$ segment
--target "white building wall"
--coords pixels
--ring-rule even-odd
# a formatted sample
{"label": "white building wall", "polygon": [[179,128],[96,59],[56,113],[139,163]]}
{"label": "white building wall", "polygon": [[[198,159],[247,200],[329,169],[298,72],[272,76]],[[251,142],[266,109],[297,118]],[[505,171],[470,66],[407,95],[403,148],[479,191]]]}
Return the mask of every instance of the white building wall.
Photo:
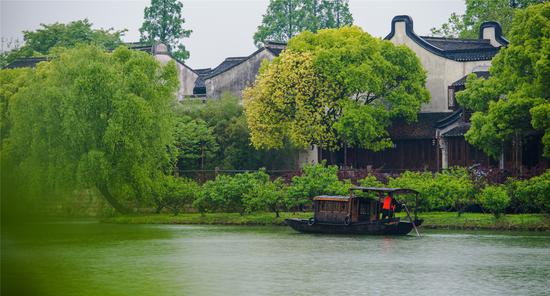
{"label": "white building wall", "polygon": [[460,62],[444,58],[434,54],[423,48],[419,45],[406,34],[405,26],[405,22],[397,22],[395,25],[395,35],[389,40],[396,45],[405,45],[414,51],[427,72],[427,81],[426,86],[430,93],[431,97],[431,101],[427,104],[423,104],[421,112],[448,112],[452,111],[448,107],[448,86],[471,72],[476,68],[481,67],[487,67],[491,65],[491,61],[482,61]]}
{"label": "white building wall", "polygon": [[207,98],[219,98],[223,92],[229,92],[237,96],[241,97],[243,90],[247,87],[252,85],[255,80],[263,60],[267,60],[271,61],[275,56],[270,52],[268,50],[264,49],[253,55],[243,62],[213,77],[205,79],[205,83],[207,91]]}
{"label": "white building wall", "polygon": [[167,50],[165,45],[161,44],[156,44],[154,52],[154,56],[161,64],[165,64],[170,61],[174,61],[178,70],[178,78],[180,86],[177,92],[177,99],[181,101],[185,96],[193,95],[193,89],[198,75],[187,66],[172,58],[169,54]]}

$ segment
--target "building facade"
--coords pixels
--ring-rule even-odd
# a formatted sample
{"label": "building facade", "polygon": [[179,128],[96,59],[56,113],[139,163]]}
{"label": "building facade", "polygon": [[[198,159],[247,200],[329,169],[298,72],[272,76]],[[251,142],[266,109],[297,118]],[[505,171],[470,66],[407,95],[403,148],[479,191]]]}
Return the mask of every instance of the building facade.
{"label": "building facade", "polygon": [[[457,103],[455,94],[464,89],[467,76],[472,73],[484,78],[488,77],[492,59],[509,42],[503,37],[500,25],[495,22],[486,22],[480,28],[479,39],[463,39],[420,36],[415,33],[412,18],[405,15],[393,17],[390,33],[384,38],[396,45],[405,45],[415,52],[427,73],[426,85],[431,97],[430,102],[422,106],[416,123],[410,123],[400,120],[395,120],[389,130],[394,146],[383,151],[375,152],[354,148],[349,148],[334,152],[324,151],[314,146],[298,155],[298,164],[315,163],[324,158],[330,164],[336,164],[342,167],[379,169],[392,171],[409,170],[430,170],[434,171],[454,166],[467,166],[475,164],[498,167],[502,169],[517,170],[539,166],[548,167],[548,161],[542,157],[541,134],[526,135],[524,142],[516,142],[505,145],[500,159],[494,160],[465,141],[464,135],[470,127],[469,118],[471,114]],[[136,43],[126,44],[130,49],[148,52],[163,64],[173,60],[178,67],[180,86],[177,95],[178,100],[195,99],[219,99],[225,92],[241,97],[243,89],[253,84],[263,61],[270,61],[279,55],[287,45],[283,43],[267,42],[264,47],[260,48],[248,56],[227,58],[215,68],[194,69],[172,57],[164,44],[151,45]],[[13,62],[7,67],[31,67],[47,58],[28,58]]]}
{"label": "building facade", "polygon": [[417,122],[409,124],[400,120],[395,120],[389,130],[394,146],[381,152],[375,152],[358,149],[348,149],[337,152],[320,151],[320,157],[344,167],[381,169],[390,171],[413,170],[430,170],[435,171],[453,166],[468,166],[476,164],[495,167],[516,172],[539,166],[548,167],[548,161],[542,157],[541,135],[534,133],[526,138],[523,143],[514,143],[504,146],[500,159],[492,159],[484,153],[467,142],[464,137],[470,126],[469,119],[471,112],[463,109],[456,101],[455,94],[465,88],[466,77],[472,73],[485,78],[489,77],[489,69],[492,59],[508,42],[502,35],[501,26],[495,22],[487,22],[480,26],[479,39],[465,39],[419,36],[414,32],[413,21],[409,16],[402,15],[394,17],[391,24],[391,32],[384,38],[397,45],[405,45],[414,51],[427,72],[427,81],[426,86],[431,96],[430,102],[422,106]]}

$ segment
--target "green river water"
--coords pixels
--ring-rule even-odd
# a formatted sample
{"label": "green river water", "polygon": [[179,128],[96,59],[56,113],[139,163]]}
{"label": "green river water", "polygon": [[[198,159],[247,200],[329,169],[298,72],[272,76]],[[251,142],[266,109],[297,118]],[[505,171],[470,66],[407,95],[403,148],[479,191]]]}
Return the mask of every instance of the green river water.
{"label": "green river water", "polygon": [[550,295],[550,234],[540,233],[422,231],[422,239],[414,236],[392,237],[317,235],[301,234],[284,227],[211,226],[163,225],[116,225],[86,221],[52,223],[2,235],[2,295]]}

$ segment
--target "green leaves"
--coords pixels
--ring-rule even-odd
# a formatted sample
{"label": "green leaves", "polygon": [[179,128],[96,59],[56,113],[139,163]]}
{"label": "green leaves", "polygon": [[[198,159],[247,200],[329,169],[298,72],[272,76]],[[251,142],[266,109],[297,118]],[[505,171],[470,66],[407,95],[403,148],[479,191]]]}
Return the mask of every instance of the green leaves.
{"label": "green leaves", "polygon": [[516,137],[520,138],[536,129],[544,133],[545,156],[549,156],[548,147],[550,143],[548,134],[550,130],[547,123],[547,105],[550,99],[550,32],[550,3],[530,6],[523,10],[517,11],[509,36],[511,41],[508,47],[502,49],[493,60],[491,70],[491,77],[487,80],[468,77],[465,91],[457,93],[457,99],[461,105],[477,112],[471,117],[472,126],[466,135],[468,141],[490,155],[496,158],[500,153],[502,144]]}
{"label": "green leaves", "polygon": [[499,218],[500,216],[508,206],[511,200],[504,186],[500,185],[495,186],[490,185],[481,190],[479,197],[479,201],[484,209],[489,211],[494,214],[496,218]]}
{"label": "green leaves", "polygon": [[252,197],[253,192],[258,192],[258,188],[265,185],[269,182],[269,175],[261,170],[257,172],[237,174],[233,176],[225,175],[218,175],[215,180],[208,181],[203,186],[201,194],[192,205],[201,212],[212,211],[237,212],[244,214],[245,210],[244,197],[248,196],[249,207],[252,207],[250,199],[258,197]]}
{"label": "green leaves", "polygon": [[271,0],[266,12],[263,16],[261,24],[253,37],[255,45],[259,47],[267,41],[286,42],[294,36],[304,31],[316,32],[321,29],[328,28],[337,28],[352,25],[353,19],[349,9],[349,5],[347,0],[307,0],[303,1],[293,0]]}
{"label": "green leaves", "polygon": [[[498,21],[502,27],[504,35],[507,36],[510,30],[514,13],[516,9],[512,7],[509,0],[466,0],[466,10],[464,15],[460,15],[452,13],[447,23],[445,23],[439,28],[432,28],[431,31],[433,36],[468,38],[478,38],[479,30],[482,23],[488,21]],[[516,0],[518,7],[524,7],[537,2],[542,2],[537,0]]]}
{"label": "green leaves", "polygon": [[190,36],[193,30],[187,30],[183,27],[185,20],[181,14],[183,5],[180,1],[174,0],[151,0],[151,6],[144,8],[144,22],[139,30],[141,35],[141,41],[150,43],[159,42],[166,44],[174,57],[180,61],[184,61],[189,57],[189,53],[182,43],[182,39]]}
{"label": "green leaves", "polygon": [[24,45],[5,56],[6,64],[17,58],[22,57],[43,56],[50,55],[60,48],[71,48],[81,44],[96,45],[111,50],[117,48],[122,42],[121,38],[125,35],[126,29],[117,31],[112,28],[108,29],[92,29],[93,24],[86,19],[69,22],[66,24],[56,22],[52,24],[41,24],[41,27],[35,31],[23,31]]}
{"label": "green leaves", "polygon": [[207,126],[206,122],[200,119],[194,120],[184,117],[179,117],[176,125],[175,132],[175,145],[178,151],[176,156],[178,160],[178,166],[187,169],[199,168],[204,169],[204,163],[211,163],[213,159],[215,159],[218,149],[218,145],[214,136],[212,133],[212,129]]}
{"label": "green leaves", "polygon": [[157,188],[158,192],[155,193],[160,197],[160,203],[171,211],[176,216],[186,204],[191,204],[196,198],[200,191],[200,186],[194,181],[189,179],[171,176],[163,176]]}
{"label": "green leaves", "polygon": [[110,54],[95,46],[78,46],[73,49],[61,51],[59,56],[50,62],[40,64],[26,87],[18,91],[10,108],[10,119],[13,127],[6,150],[11,152],[9,157],[16,164],[14,173],[22,179],[30,180],[30,187],[46,191],[60,191],[69,192],[94,186],[98,188],[107,200],[119,211],[126,211],[127,201],[140,202],[151,190],[152,183],[168,165],[167,147],[172,143],[173,116],[171,106],[177,85],[173,64],[163,67],[148,54],[121,48]]}
{"label": "green leaves", "polygon": [[513,198],[520,201],[519,207],[529,209],[537,209],[546,213],[550,213],[550,195],[548,194],[550,191],[550,170],[547,170],[544,174],[525,180],[521,180],[513,181],[511,185],[513,188],[511,191]]}
{"label": "green leaves", "polygon": [[361,147],[377,151],[391,146],[386,129],[393,119],[401,117],[413,122],[422,103],[429,102],[429,94],[425,87],[426,75],[417,57],[410,49],[374,38],[357,27],[346,28],[321,30],[317,33],[305,32],[291,39],[286,50],[270,64],[262,70],[253,87],[246,89],[244,93],[244,101],[248,124],[251,131],[251,142],[257,148],[278,148],[282,146],[285,139],[290,139],[291,143],[297,147],[304,148],[315,144],[321,147],[336,150],[343,143],[353,147]]}
{"label": "green leaves", "polygon": [[288,189],[289,201],[289,207],[302,207],[310,203],[312,198],[319,195],[344,195],[348,193],[348,190],[351,184],[339,181],[338,176],[338,166],[326,166],[325,162],[320,164],[308,165],[303,166],[303,175],[292,177],[292,186]]}
{"label": "green leaves", "polygon": [[[453,208],[460,213],[468,204],[472,202],[474,193],[474,185],[465,168],[452,168],[438,173],[434,175],[430,172],[415,172],[407,171],[396,178],[390,178],[388,182],[388,187],[399,188],[410,188],[420,192],[419,206],[423,211],[447,209]],[[414,196],[403,196],[408,204],[414,204]]]}

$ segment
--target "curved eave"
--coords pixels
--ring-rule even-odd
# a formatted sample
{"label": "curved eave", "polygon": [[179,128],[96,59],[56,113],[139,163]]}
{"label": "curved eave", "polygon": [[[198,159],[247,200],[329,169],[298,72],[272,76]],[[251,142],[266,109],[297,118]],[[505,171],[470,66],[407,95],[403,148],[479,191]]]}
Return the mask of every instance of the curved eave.
{"label": "curved eave", "polygon": [[461,62],[472,61],[491,60],[494,55],[490,56],[458,57],[452,57],[452,55],[468,53],[470,52],[473,54],[482,52],[486,52],[497,51],[498,53],[498,48],[492,49],[476,50],[446,51],[429,43],[416,34],[413,29],[413,21],[411,17],[407,15],[400,15],[396,16],[392,19],[391,32],[383,40],[390,40],[394,37],[395,33],[395,29],[396,23],[401,22],[405,22],[405,27],[406,35],[416,43],[424,49],[438,56],[448,59]]}

